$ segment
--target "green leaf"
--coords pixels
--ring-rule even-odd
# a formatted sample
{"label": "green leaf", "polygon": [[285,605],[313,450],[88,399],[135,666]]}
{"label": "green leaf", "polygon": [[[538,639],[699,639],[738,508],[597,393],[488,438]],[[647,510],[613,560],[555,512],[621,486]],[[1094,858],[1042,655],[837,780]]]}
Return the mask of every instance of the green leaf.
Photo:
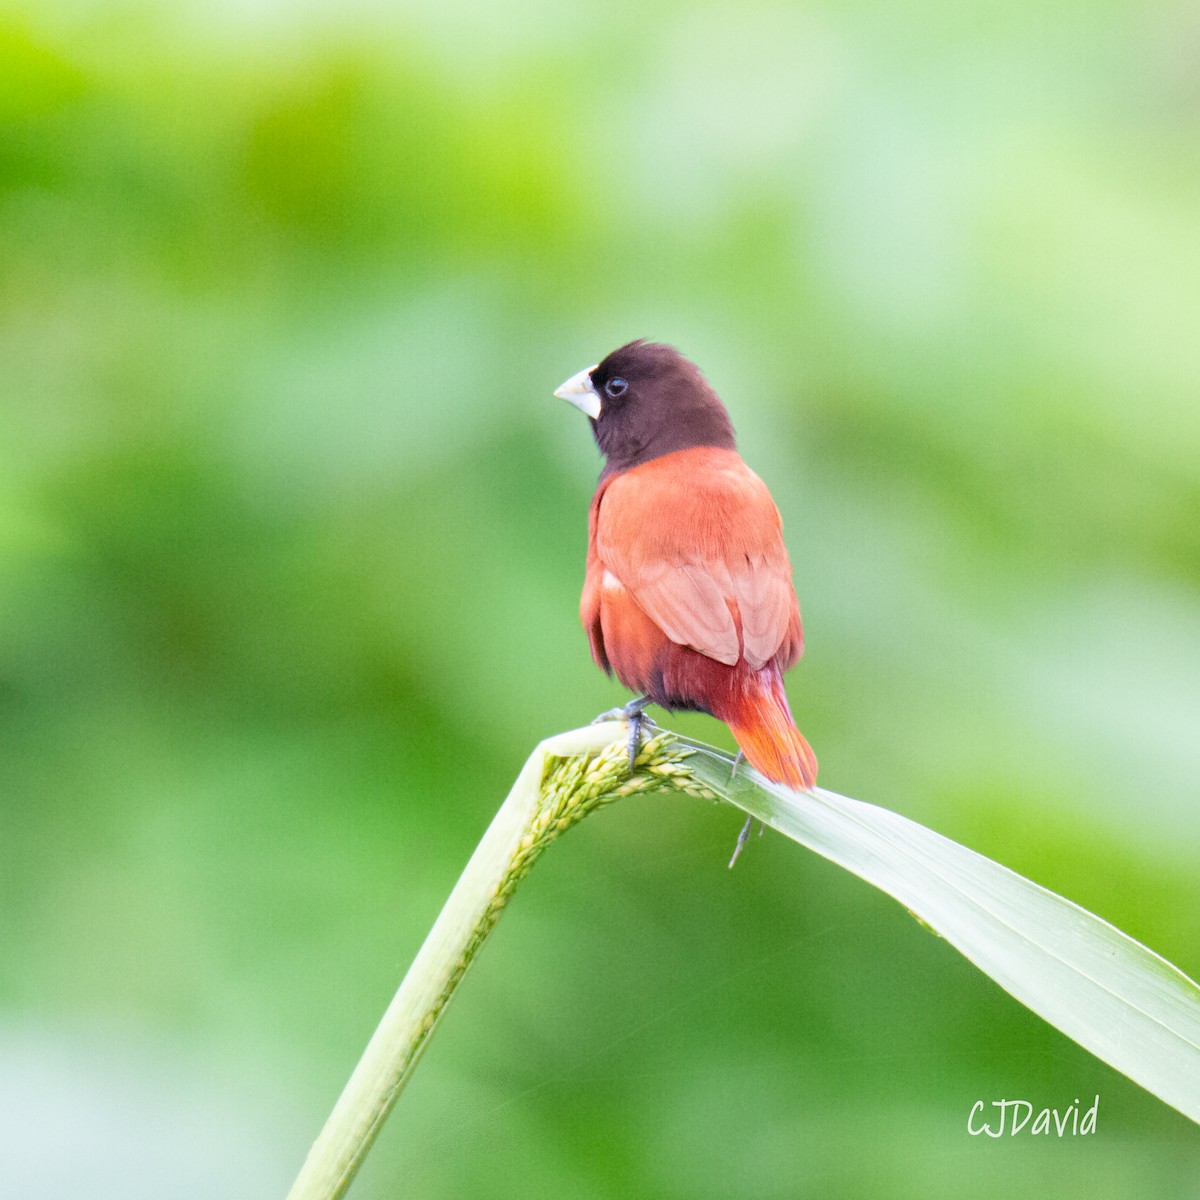
{"label": "green leaf", "polygon": [[826,791],[794,792],[744,768],[731,780],[731,759],[708,746],[688,741],[694,752],[687,761],[698,781],[764,823],[845,868],[897,899],[1023,1004],[1122,1073],[1194,1120],[1200,1122],[1200,987],[1163,958],[1088,911],[991,860],[894,812]]}

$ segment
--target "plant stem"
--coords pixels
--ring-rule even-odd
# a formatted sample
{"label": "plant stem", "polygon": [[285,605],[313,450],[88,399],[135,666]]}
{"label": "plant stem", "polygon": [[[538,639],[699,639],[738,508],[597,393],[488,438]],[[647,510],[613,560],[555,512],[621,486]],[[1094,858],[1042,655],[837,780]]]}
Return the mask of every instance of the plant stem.
{"label": "plant stem", "polygon": [[548,844],[588,813],[622,796],[656,790],[669,784],[710,798],[712,794],[692,785],[677,751],[667,752],[671,736],[662,732],[643,745],[631,774],[626,757],[627,722],[609,721],[546,739],[531,755],[469,861],[388,1008],[310,1152],[288,1196],[288,1200],[332,1200],[345,1194],[380,1128],[408,1079],[461,979],[494,926],[513,891]]}
{"label": "plant stem", "polygon": [[627,759],[627,721],[617,720],[565,733],[542,742],[531,755],[451,894],[313,1147],[289,1195],[289,1200],[333,1200],[344,1195],[457,987],[520,881],[550,841],[590,812],[624,795],[667,789],[731,803],[892,895],[1034,1012],[1195,1121],[1199,1120],[1200,988],[1176,968],[1094,915],[956,843],[884,809],[821,790],[796,793],[743,770],[734,779],[728,755],[662,731],[642,746],[632,773]]}

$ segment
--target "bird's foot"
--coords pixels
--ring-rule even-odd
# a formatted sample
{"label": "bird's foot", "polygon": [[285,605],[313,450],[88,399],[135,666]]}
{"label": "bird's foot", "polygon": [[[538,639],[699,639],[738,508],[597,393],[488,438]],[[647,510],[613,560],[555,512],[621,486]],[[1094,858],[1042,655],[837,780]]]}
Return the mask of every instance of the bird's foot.
{"label": "bird's foot", "polygon": [[593,724],[608,720],[623,719],[629,721],[628,754],[629,769],[632,773],[640,749],[643,726],[647,724],[653,724],[649,718],[645,716],[644,711],[652,702],[649,697],[641,697],[631,701],[624,706],[612,709],[600,714],[593,720]]}
{"label": "bird's foot", "polygon": [[[728,865],[729,870],[733,868],[750,836],[756,819],[749,815],[738,836],[734,851]],[[759,836],[761,837],[765,826],[759,823]]]}
{"label": "bird's foot", "polygon": [[739,748],[738,752],[733,762],[731,770],[731,781],[736,778],[740,764],[745,760],[745,752]]}

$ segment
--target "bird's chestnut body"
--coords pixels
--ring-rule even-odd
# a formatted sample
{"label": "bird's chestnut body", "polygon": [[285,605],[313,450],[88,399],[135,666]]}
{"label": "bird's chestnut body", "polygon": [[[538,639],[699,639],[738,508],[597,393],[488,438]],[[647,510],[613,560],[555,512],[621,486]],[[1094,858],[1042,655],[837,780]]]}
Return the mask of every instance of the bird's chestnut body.
{"label": "bird's chestnut body", "polygon": [[665,708],[704,711],[727,723],[749,761],[771,779],[797,787],[811,787],[816,777],[816,757],[792,721],[781,676],[803,653],[803,631],[779,514],[766,486],[738,455],[725,409],[694,365],[668,347],[638,342],[622,348],[560,389],[560,395],[587,379],[600,409],[593,419],[597,440],[608,459],[590,508],[586,573],[580,610],[595,662],[631,689]]}

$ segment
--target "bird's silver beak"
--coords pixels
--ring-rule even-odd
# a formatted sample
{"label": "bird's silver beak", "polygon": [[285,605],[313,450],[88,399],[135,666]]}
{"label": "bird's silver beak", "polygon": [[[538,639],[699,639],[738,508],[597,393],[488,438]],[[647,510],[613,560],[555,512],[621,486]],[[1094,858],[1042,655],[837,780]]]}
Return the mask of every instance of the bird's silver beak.
{"label": "bird's silver beak", "polygon": [[591,382],[590,375],[598,364],[594,364],[572,376],[554,391],[554,395],[571,403],[593,419],[598,419],[601,413],[601,399]]}

